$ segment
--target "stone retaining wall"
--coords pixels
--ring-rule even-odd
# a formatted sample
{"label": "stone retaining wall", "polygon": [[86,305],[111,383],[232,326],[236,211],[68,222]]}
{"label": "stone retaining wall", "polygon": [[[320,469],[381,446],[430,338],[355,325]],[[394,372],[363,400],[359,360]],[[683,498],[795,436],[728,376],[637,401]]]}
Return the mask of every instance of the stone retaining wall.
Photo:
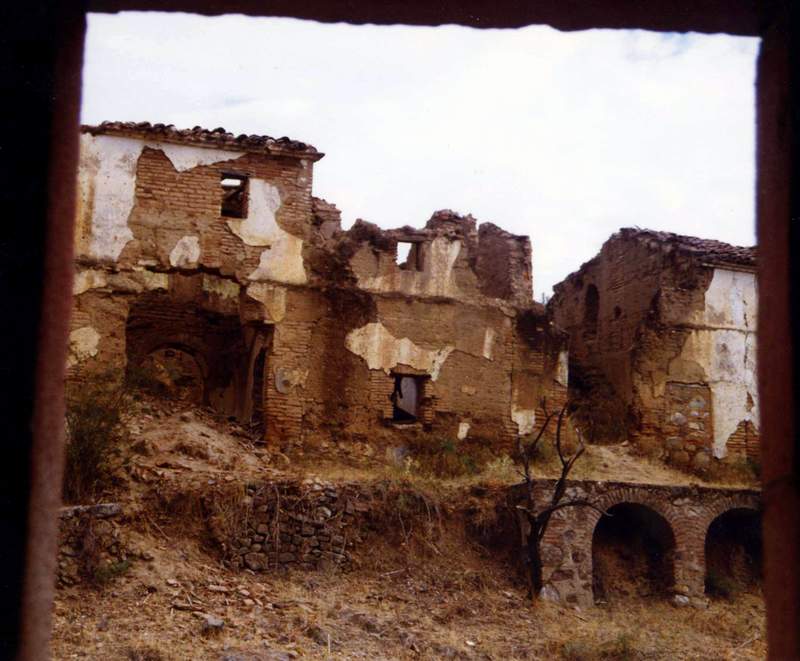
{"label": "stone retaining wall", "polygon": [[249,488],[245,505],[247,510],[241,536],[226,545],[225,540],[221,540],[228,561],[233,568],[246,568],[256,572],[284,568],[316,569],[326,566],[341,566],[350,562],[352,549],[362,541],[362,523],[369,506],[364,490],[352,485],[337,485],[310,480],[300,482],[271,483]]}
{"label": "stone retaining wall", "polygon": [[133,559],[118,519],[123,515],[121,505],[114,503],[104,503],[87,506],[72,506],[62,508],[59,514],[59,542],[57,576],[57,585],[62,586],[70,586],[82,581],[101,582],[117,573],[121,573]]}

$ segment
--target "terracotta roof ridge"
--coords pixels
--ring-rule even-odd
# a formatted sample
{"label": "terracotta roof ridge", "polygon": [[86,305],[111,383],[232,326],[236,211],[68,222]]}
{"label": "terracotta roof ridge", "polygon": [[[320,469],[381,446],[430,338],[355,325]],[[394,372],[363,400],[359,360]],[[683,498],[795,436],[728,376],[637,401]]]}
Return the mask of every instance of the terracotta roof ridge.
{"label": "terracotta roof ridge", "polygon": [[142,122],[105,121],[98,125],[81,125],[81,132],[96,135],[124,135],[176,143],[180,143],[217,148],[223,148],[249,152],[281,154],[312,158],[316,160],[325,156],[312,145],[285,137],[276,138],[267,135],[243,134],[235,135],[220,127],[211,130],[198,126],[188,129],[180,129],[171,124]]}

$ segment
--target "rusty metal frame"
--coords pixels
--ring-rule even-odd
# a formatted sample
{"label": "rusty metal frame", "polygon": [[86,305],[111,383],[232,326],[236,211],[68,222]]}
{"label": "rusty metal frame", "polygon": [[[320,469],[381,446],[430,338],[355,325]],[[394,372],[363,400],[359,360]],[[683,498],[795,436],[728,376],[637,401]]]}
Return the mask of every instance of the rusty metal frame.
{"label": "rusty metal frame", "polygon": [[439,1],[409,0],[329,2],[322,0],[87,0],[58,3],[35,0],[3,7],[3,96],[1,161],[7,174],[25,167],[25,184],[6,175],[1,188],[5,214],[0,242],[0,287],[5,310],[0,346],[6,395],[0,404],[5,440],[0,489],[3,540],[0,549],[0,583],[8,617],[1,624],[0,653],[4,658],[42,659],[48,656],[57,530],[55,512],[59,503],[63,436],[63,380],[71,293],[72,237],[78,145],[81,68],[86,11],[158,10],[296,17],[331,22],[432,25],[455,23],[476,27],[514,27],[543,23],[565,31],[597,27],[729,33],[762,37],[757,90],[757,207],[759,247],[759,380],[763,421],[764,526],[769,655],[774,659],[800,659],[800,508],[797,397],[800,374],[794,349],[800,336],[800,232],[794,219],[800,218],[800,187],[792,186],[800,153],[799,122],[800,63],[790,47],[798,34],[798,8],[789,0],[550,0]]}

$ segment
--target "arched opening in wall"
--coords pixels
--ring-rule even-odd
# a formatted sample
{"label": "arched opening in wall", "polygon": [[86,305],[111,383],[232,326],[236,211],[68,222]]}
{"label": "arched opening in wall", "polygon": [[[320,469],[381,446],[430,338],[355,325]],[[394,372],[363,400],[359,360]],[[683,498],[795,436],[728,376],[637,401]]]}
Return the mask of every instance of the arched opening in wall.
{"label": "arched opening in wall", "polygon": [[141,296],[131,304],[126,326],[127,379],[130,385],[158,395],[193,403],[210,405],[222,414],[240,417],[245,407],[243,401],[247,371],[247,353],[238,316],[225,315],[205,309],[195,302],[189,302],[167,294],[153,292]]}
{"label": "arched opening in wall", "polygon": [[141,363],[140,367],[146,382],[154,386],[160,394],[179,401],[201,404],[204,400],[205,390],[204,370],[191,351],[177,346],[167,345],[150,352]]}
{"label": "arched opening in wall", "polygon": [[716,518],[709,527],[706,535],[705,546],[706,571],[705,584],[706,593],[712,597],[730,599],[743,592],[757,590],[760,585],[762,576],[762,549],[761,516],[758,511],[746,508],[738,508],[727,511]]}
{"label": "arched opening in wall", "polygon": [[593,575],[593,592],[596,603],[634,598],[668,595],[674,584],[674,562],[675,540],[671,527],[665,518],[649,507],[633,503],[622,503],[609,508],[608,513],[612,516],[601,516],[594,531],[592,545]]}
{"label": "arched opening in wall", "polygon": [[597,332],[599,309],[599,293],[597,288],[594,284],[590,284],[586,290],[584,301],[584,326],[586,335],[595,335]]}

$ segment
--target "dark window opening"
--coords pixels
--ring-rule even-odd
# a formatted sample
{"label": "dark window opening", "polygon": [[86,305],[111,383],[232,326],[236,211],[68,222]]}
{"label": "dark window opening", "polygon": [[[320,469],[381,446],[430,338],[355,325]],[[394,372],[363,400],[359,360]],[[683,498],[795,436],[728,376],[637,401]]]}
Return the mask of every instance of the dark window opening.
{"label": "dark window opening", "polygon": [[391,397],[393,405],[393,411],[392,420],[396,422],[414,422],[418,419],[420,411],[420,406],[424,384],[424,377],[404,375],[394,375],[394,388]]}
{"label": "dark window opening", "polygon": [[246,176],[230,174],[223,174],[221,177],[222,196],[221,201],[221,214],[224,217],[239,218],[246,218],[247,214],[247,205],[248,179]]}
{"label": "dark window opening", "polygon": [[642,504],[622,503],[611,507],[608,511],[611,516],[601,516],[593,535],[592,549],[593,569],[593,590],[596,603],[624,599],[668,595],[674,584],[674,562],[675,540],[670,525],[660,514]]}
{"label": "dark window opening", "polygon": [[396,249],[396,262],[402,270],[423,271],[421,243],[417,242],[402,241],[398,241]]}
{"label": "dark window opening", "polygon": [[615,319],[619,319],[622,313],[622,311],[620,307],[615,305],[614,310],[614,317]]}
{"label": "dark window opening", "polygon": [[597,330],[598,317],[599,313],[599,293],[596,286],[592,284],[587,287],[585,296],[584,313],[584,324],[586,333],[592,335],[596,334]]}

